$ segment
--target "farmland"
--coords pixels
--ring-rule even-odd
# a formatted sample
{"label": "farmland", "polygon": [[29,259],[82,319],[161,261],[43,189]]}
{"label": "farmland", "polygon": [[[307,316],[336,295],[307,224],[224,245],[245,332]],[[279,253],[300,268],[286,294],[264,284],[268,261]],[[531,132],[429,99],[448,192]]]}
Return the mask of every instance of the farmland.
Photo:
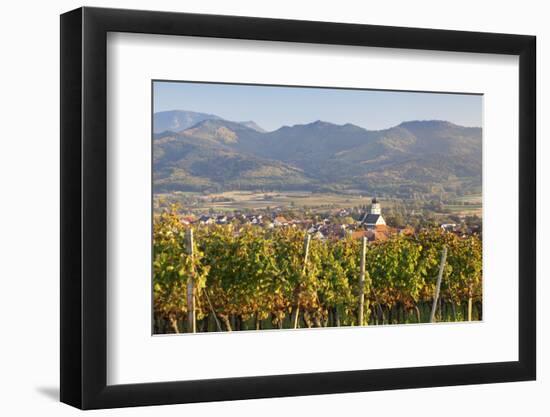
{"label": "farmland", "polygon": [[[356,192],[336,193],[325,193],[306,191],[265,192],[257,191],[228,191],[219,193],[177,192],[154,194],[154,206],[157,211],[161,206],[161,202],[170,203],[178,203],[188,211],[195,214],[199,214],[211,212],[220,213],[227,213],[237,211],[247,212],[252,211],[275,209],[306,209],[315,212],[319,212],[363,206],[370,201],[371,196],[364,195]],[[437,217],[441,218],[450,214],[461,216],[474,216],[482,217],[482,203],[481,194],[473,194],[444,202],[437,207],[432,207],[431,201],[407,199],[388,198],[384,200],[384,208],[386,213],[390,213],[395,209],[405,210],[405,214],[412,215],[416,212],[427,210]]]}
{"label": "farmland", "polygon": [[455,198],[450,202],[443,205],[444,210],[453,214],[465,216],[468,215],[477,215],[478,217],[482,217],[482,198],[481,194],[473,194],[471,195]]}
{"label": "farmland", "polygon": [[284,208],[344,208],[361,205],[368,201],[367,196],[348,194],[324,193],[316,193],[308,191],[265,192],[243,191],[229,191],[225,192],[209,194],[186,192],[177,192],[170,194],[160,194],[155,196],[155,200],[164,199],[174,202],[188,202],[187,207],[195,211],[207,211],[211,209],[215,211],[227,211],[260,210],[279,207]]}

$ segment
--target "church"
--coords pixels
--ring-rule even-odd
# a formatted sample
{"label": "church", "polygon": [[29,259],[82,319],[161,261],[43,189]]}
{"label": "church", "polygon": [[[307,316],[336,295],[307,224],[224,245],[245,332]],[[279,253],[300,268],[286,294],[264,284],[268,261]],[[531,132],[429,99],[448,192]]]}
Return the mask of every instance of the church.
{"label": "church", "polygon": [[385,226],[386,223],[381,213],[381,208],[380,204],[376,198],[372,198],[370,211],[366,212],[361,221],[361,225],[369,229],[373,229],[379,226]]}

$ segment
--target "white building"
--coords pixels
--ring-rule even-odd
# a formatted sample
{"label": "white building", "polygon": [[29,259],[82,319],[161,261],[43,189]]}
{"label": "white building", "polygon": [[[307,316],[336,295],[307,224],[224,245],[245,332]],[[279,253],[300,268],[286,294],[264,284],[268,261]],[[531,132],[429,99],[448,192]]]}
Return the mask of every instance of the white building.
{"label": "white building", "polygon": [[387,225],[381,213],[381,206],[377,199],[373,197],[372,201],[370,211],[366,212],[361,222],[362,225],[370,229],[374,228],[377,226],[382,226]]}

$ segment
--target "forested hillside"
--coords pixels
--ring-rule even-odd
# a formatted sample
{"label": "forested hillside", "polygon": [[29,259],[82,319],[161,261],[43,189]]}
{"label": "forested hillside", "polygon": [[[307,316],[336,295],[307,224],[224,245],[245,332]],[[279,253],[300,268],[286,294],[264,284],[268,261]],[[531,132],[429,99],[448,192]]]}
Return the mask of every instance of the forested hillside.
{"label": "forested hillside", "polygon": [[430,194],[441,191],[451,192],[457,195],[480,192],[482,169],[482,128],[463,127],[444,121],[409,121],[385,130],[373,131],[350,124],[338,125],[321,121],[301,125],[285,126],[272,132],[266,132],[253,121],[241,122],[226,121],[214,115],[180,111],[154,114],[154,192],[187,191],[265,190],[290,190],[335,191],[360,190],[366,192],[410,197],[416,194]]}

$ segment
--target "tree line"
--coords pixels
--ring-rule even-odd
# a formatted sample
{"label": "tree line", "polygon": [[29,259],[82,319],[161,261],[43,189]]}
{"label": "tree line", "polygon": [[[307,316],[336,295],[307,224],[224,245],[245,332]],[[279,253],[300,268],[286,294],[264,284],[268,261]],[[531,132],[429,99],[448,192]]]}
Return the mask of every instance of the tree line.
{"label": "tree line", "polygon": [[[183,223],[175,206],[155,216],[153,231],[153,283],[154,333],[178,333],[191,331],[187,324],[192,317],[195,332],[322,327],[354,326],[360,323],[371,325],[429,322],[431,309],[436,306],[436,321],[480,320],[482,316],[482,242],[476,235],[462,238],[437,228],[423,230],[412,235],[396,235],[385,241],[369,243],[364,251],[364,273],[361,274],[362,241],[350,238],[321,240],[308,238],[306,230],[290,227],[268,229],[250,225],[239,226],[223,225],[193,226],[194,239],[189,240],[191,226]],[[436,304],[434,298],[442,251],[445,246],[448,250]]]}

